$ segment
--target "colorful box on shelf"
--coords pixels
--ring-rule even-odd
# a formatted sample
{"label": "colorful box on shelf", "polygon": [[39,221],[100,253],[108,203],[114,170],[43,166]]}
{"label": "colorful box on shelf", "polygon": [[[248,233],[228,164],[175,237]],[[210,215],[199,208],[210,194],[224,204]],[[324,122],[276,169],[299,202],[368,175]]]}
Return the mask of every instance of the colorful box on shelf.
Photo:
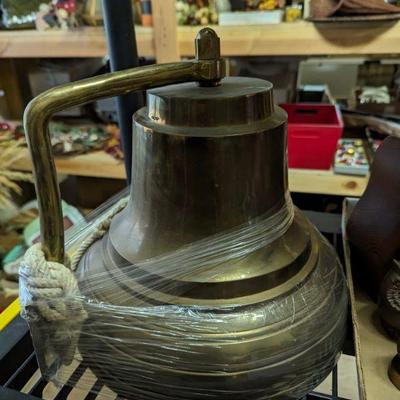
{"label": "colorful box on shelf", "polygon": [[343,121],[338,107],[328,104],[307,104],[294,103],[280,105],[288,114],[288,163],[290,168],[324,169],[325,170],[330,169],[333,161],[338,141],[341,137],[343,132]]}
{"label": "colorful box on shelf", "polygon": [[223,12],[219,14],[219,25],[226,26],[249,25],[278,24],[282,22],[284,14],[284,10],[273,10],[269,11],[247,11],[227,12]]}
{"label": "colorful box on shelf", "polygon": [[340,174],[357,175],[364,176],[369,173],[369,163],[365,149],[363,140],[357,139],[339,139],[337,150],[335,155],[334,172]]}

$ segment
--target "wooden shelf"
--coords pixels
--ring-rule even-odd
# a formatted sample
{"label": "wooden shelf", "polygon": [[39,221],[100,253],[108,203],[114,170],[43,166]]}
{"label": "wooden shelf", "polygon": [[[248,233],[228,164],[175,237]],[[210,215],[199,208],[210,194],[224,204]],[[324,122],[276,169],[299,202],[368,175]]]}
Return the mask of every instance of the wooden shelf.
{"label": "wooden shelf", "polygon": [[[58,173],[69,175],[108,178],[121,179],[125,179],[125,171],[123,162],[118,161],[103,151],[97,151],[86,154],[68,157],[62,157],[54,159]],[[13,166],[13,170],[28,171],[32,171],[32,165],[29,154],[27,149],[24,149],[20,157]]]}
{"label": "wooden shelf", "polygon": [[[28,30],[0,31],[0,58],[39,58],[72,57],[104,57],[107,53],[104,30],[102,27],[85,27],[70,31],[46,31]],[[154,57],[155,53],[152,28],[136,26],[136,35],[139,55],[147,57]]]}
{"label": "wooden shelf", "polygon": [[362,177],[358,176],[334,174],[332,170],[317,170],[295,169],[289,169],[289,189],[293,192],[317,194],[325,194],[352,197],[359,197],[363,194],[368,182],[368,177]]}
{"label": "wooden shelf", "polygon": [[[394,22],[342,23],[324,23],[316,24],[304,21],[294,23],[284,23],[273,25],[245,26],[213,26],[220,37],[222,54],[226,56],[257,56],[268,55],[272,56],[295,55],[301,56],[312,55],[359,55],[400,54],[400,22]],[[178,27],[178,34],[179,47],[181,56],[193,56],[193,41],[199,27]]]}
{"label": "wooden shelf", "polygon": [[[336,175],[331,171],[293,169],[289,169],[289,187],[292,192],[338,195],[343,196],[361,196],[365,189],[368,179],[367,177],[360,177],[344,175]],[[125,179],[125,171],[123,163],[115,160],[109,155],[104,152],[100,151],[87,154],[65,158],[58,158],[55,160],[57,171],[61,174],[67,174],[71,175],[104,178]],[[31,171],[32,165],[27,150],[24,150],[22,156],[14,165],[14,170]]]}
{"label": "wooden shelf", "polygon": [[[295,23],[283,23],[275,25],[243,26],[213,26],[221,38],[222,52],[224,56],[254,56],[269,55],[274,56],[291,55],[359,55],[400,54],[400,22],[370,22],[366,24],[329,23],[315,24],[309,22],[302,21]],[[101,57],[106,55],[106,45],[103,27],[84,27],[73,31],[38,31],[32,30],[10,31],[0,31],[0,57],[6,58],[53,57]],[[139,55],[149,57],[154,57],[156,53],[153,28],[137,26],[136,31]],[[194,37],[201,27],[178,27],[177,31],[179,54],[183,56],[194,56]]]}

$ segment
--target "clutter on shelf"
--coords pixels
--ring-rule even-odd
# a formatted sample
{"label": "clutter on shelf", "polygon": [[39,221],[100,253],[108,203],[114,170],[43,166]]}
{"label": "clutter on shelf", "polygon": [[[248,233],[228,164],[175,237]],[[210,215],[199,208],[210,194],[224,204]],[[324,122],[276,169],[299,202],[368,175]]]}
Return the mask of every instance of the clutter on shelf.
{"label": "clutter on shelf", "polygon": [[286,6],[285,11],[285,22],[294,22],[303,18],[303,7],[302,3],[297,3],[295,2],[291,5]]}
{"label": "clutter on shelf", "polygon": [[[102,0],[84,0],[83,5],[82,14],[82,18],[85,24],[95,26],[103,25],[103,17]],[[151,17],[151,5],[150,0],[132,0],[132,5],[134,17],[135,24],[147,26],[152,24]]]}
{"label": "clutter on shelf", "polygon": [[178,0],[176,3],[177,21],[179,25],[203,25],[216,24],[218,21],[218,16],[215,8],[211,7],[207,0]]}
{"label": "clutter on shelf", "polygon": [[77,27],[79,25],[77,17],[77,0],[59,0],[55,2],[53,1],[46,3],[40,3],[39,10],[36,14],[35,25],[37,30],[58,29],[66,30]]}
{"label": "clutter on shelf", "polygon": [[50,1],[36,0],[21,0],[17,1],[9,0],[3,0],[0,4],[0,14],[2,15],[1,24],[2,28],[9,29],[17,29],[36,28],[40,30],[53,29],[69,29],[78,26],[78,0],[54,0]]}
{"label": "clutter on shelf", "polygon": [[1,0],[0,5],[1,27],[5,29],[20,29],[33,28],[35,27],[36,13],[39,9],[40,5],[44,0]]}
{"label": "clutter on shelf", "polygon": [[[119,128],[115,123],[103,124],[97,124],[85,122],[79,123],[69,123],[57,121],[52,121],[49,125],[49,130],[51,139],[52,151],[57,156],[64,156],[82,154],[98,150],[104,150],[117,159],[123,158],[120,148]],[[0,123],[0,150],[5,142],[9,146],[13,145],[15,149],[15,156],[17,157],[21,147],[25,145],[24,131],[22,125],[8,123],[4,122]]]}
{"label": "clutter on shelf", "polygon": [[357,139],[340,139],[338,143],[338,147],[336,152],[334,166],[334,172],[343,174],[358,175],[364,176],[368,174],[369,170],[369,164],[365,148],[365,144],[363,140]]}
{"label": "clutter on shelf", "polygon": [[[5,29],[30,29],[35,28],[39,30],[57,30],[61,29],[66,30],[72,29],[82,25],[90,25],[97,26],[103,24],[103,16],[101,0],[20,0],[16,1],[12,0],[2,0],[0,3],[0,28]],[[152,19],[151,0],[132,0],[132,4],[134,12],[135,23],[139,25],[152,26]]]}
{"label": "clutter on shelf", "polygon": [[140,9],[141,21],[143,26],[151,26],[153,25],[152,12],[152,7],[151,0],[140,0]]}
{"label": "clutter on shelf", "polygon": [[203,0],[178,0],[176,4],[178,25],[205,25],[218,23],[221,25],[241,25],[270,24],[279,23],[283,21],[292,22],[302,17],[303,2],[297,1],[288,2],[284,0]]}
{"label": "clutter on shelf", "polygon": [[110,139],[111,135],[107,130],[107,128],[100,125],[68,125],[62,122],[52,122],[50,125],[51,142],[54,155],[63,155],[80,154],[95,150],[99,150],[105,148],[109,139]]}
{"label": "clutter on shelf", "polygon": [[108,126],[107,124],[107,130],[110,135],[110,137],[106,144],[105,149],[106,153],[110,154],[113,157],[118,160],[123,160],[124,156],[121,148],[120,131],[117,125],[113,124],[109,124]]}
{"label": "clutter on shelf", "polygon": [[389,104],[391,101],[391,97],[387,86],[375,87],[367,86],[361,87],[361,90],[358,99],[361,104],[371,103],[384,104]]}

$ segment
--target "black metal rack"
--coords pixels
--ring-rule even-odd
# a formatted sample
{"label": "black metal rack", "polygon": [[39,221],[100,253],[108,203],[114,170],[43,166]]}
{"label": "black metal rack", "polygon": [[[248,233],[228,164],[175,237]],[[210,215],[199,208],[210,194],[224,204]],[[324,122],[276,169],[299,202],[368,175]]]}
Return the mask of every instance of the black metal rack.
{"label": "black metal rack", "polygon": [[[43,394],[48,384],[41,376],[27,324],[19,315],[0,333],[0,400],[34,400],[43,399]],[[341,241],[337,239],[340,234],[340,215],[305,211],[306,216],[327,236],[340,255],[341,251],[340,245]],[[73,383],[78,381],[88,368],[81,363],[72,373],[66,384],[59,388],[58,392],[52,396],[51,400],[66,400],[74,388]],[[332,383],[331,394],[327,395],[313,392],[300,400],[347,400],[338,397],[338,378],[337,367],[332,372]],[[98,381],[94,380],[91,391],[78,400],[104,400],[105,398],[98,394],[104,386]],[[114,399],[123,400],[120,396]]]}
{"label": "black metal rack", "polygon": [[[139,66],[139,61],[133,17],[132,0],[118,0],[118,7],[115,0],[102,0],[103,7],[104,21],[110,61],[111,72],[135,67]],[[132,116],[139,108],[143,106],[143,98],[142,93],[136,92],[117,97],[118,124],[119,122],[121,140],[128,185],[130,184],[131,172],[132,150]]]}
{"label": "black metal rack", "polygon": [[[43,379],[38,371],[39,369],[27,325],[22,318],[16,317],[0,334],[0,400],[36,400],[43,399],[43,394],[46,388],[49,383]],[[74,371],[65,385],[59,388],[57,393],[52,395],[52,400],[66,400],[74,388],[73,383],[78,381],[87,369],[82,363]],[[316,393],[312,393],[301,400],[342,400],[337,395],[338,382],[336,367],[332,375],[332,395],[325,395]],[[103,400],[105,398],[95,393],[100,393],[103,386],[100,382],[95,380],[90,392],[84,395],[80,400]],[[123,400],[118,395],[114,399]]]}

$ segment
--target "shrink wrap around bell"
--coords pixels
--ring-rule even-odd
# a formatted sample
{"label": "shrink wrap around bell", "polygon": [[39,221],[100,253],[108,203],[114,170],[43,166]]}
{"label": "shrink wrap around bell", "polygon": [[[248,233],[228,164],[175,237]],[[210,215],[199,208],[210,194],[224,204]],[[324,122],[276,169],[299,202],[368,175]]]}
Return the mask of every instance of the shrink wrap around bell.
{"label": "shrink wrap around bell", "polygon": [[[58,290],[57,296],[38,297],[32,294],[32,278],[22,265],[20,284],[25,313],[30,327],[41,370],[45,377],[57,384],[68,383],[90,391],[94,377],[86,373],[77,383],[71,376],[71,370],[81,363],[121,396],[131,399],[199,399],[298,399],[318,385],[330,372],[338,359],[345,332],[347,301],[347,290],[343,273],[333,248],[293,205],[288,194],[285,203],[235,229],[219,233],[164,254],[132,264],[122,264],[115,270],[86,276],[81,272],[75,275],[79,291]],[[250,264],[266,254],[272,256],[278,243],[285,245],[285,235],[296,220],[300,226],[307,227],[314,242],[318,242],[318,248],[313,257],[311,248],[307,256],[314,259],[298,272],[287,277],[287,281],[270,289],[264,287],[262,296],[256,291],[247,302],[239,295],[236,302],[222,291],[219,298],[213,301],[187,296],[196,285],[216,282],[228,276],[233,286],[239,278],[242,285],[258,285],[251,276],[235,276],[235,267],[245,259]],[[83,241],[99,228],[92,221],[74,229],[66,244],[67,252],[72,255]],[[53,320],[41,314],[39,304],[44,302],[49,309],[59,309],[62,302],[63,317]],[[113,211],[103,206],[95,221],[106,220]],[[107,293],[108,302],[97,300],[96,293]],[[83,318],[77,318],[77,308],[86,311]],[[124,289],[115,290],[115,281]],[[278,290],[287,284],[288,290]],[[242,274],[247,270],[239,268]]]}

